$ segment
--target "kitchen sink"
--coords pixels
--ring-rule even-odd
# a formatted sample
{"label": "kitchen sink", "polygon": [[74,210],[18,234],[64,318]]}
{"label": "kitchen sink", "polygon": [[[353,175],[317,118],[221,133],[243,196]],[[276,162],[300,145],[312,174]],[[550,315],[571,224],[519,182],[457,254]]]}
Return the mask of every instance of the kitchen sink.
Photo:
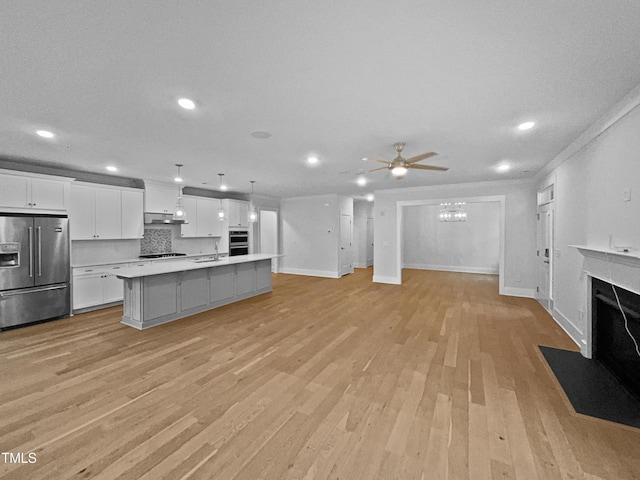
{"label": "kitchen sink", "polygon": [[217,262],[221,260],[219,259],[197,259],[199,260],[194,260],[194,263],[200,263]]}

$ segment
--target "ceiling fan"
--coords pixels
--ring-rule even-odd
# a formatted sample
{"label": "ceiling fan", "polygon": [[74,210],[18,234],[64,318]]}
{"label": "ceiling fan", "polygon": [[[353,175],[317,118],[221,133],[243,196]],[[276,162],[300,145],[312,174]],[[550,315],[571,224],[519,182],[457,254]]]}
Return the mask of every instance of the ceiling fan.
{"label": "ceiling fan", "polygon": [[434,152],[429,152],[406,159],[401,156],[401,153],[406,145],[405,142],[398,142],[393,144],[398,154],[392,162],[364,157],[363,161],[373,161],[386,164],[388,166],[370,170],[370,172],[386,169],[391,170],[392,175],[398,179],[402,179],[409,169],[418,169],[427,170],[446,171],[448,168],[429,165],[417,164],[420,161],[431,157],[438,154]]}

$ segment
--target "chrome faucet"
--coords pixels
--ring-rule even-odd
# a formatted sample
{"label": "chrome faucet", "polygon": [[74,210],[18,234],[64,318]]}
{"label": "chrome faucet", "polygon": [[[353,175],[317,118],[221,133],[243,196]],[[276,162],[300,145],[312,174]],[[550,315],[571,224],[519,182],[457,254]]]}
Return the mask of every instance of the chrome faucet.
{"label": "chrome faucet", "polygon": [[214,260],[217,261],[219,260],[218,245],[218,241],[215,241],[215,247]]}

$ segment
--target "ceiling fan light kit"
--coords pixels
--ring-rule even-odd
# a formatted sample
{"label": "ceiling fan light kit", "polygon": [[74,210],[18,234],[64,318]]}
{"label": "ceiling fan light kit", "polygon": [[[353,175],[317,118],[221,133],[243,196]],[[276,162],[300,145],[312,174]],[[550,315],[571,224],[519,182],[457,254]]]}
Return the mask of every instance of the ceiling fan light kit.
{"label": "ceiling fan light kit", "polygon": [[445,171],[449,168],[419,164],[417,162],[431,157],[438,154],[434,152],[429,152],[406,159],[402,157],[401,153],[403,150],[406,144],[405,142],[397,142],[393,145],[397,152],[397,156],[392,162],[364,157],[363,160],[368,161],[374,161],[380,163],[386,164],[386,167],[382,167],[370,170],[369,172],[372,172],[382,170],[390,170],[393,176],[398,179],[402,179],[410,169]]}
{"label": "ceiling fan light kit", "polygon": [[408,171],[406,167],[400,166],[396,166],[391,169],[391,171],[392,175],[398,179],[402,179]]}

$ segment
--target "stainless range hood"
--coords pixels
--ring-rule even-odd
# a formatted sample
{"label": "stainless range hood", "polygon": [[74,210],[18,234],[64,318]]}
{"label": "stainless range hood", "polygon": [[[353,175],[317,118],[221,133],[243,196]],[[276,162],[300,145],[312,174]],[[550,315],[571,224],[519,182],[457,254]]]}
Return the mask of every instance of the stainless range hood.
{"label": "stainless range hood", "polygon": [[188,222],[183,219],[174,219],[173,213],[164,213],[144,212],[144,224],[183,224]]}

